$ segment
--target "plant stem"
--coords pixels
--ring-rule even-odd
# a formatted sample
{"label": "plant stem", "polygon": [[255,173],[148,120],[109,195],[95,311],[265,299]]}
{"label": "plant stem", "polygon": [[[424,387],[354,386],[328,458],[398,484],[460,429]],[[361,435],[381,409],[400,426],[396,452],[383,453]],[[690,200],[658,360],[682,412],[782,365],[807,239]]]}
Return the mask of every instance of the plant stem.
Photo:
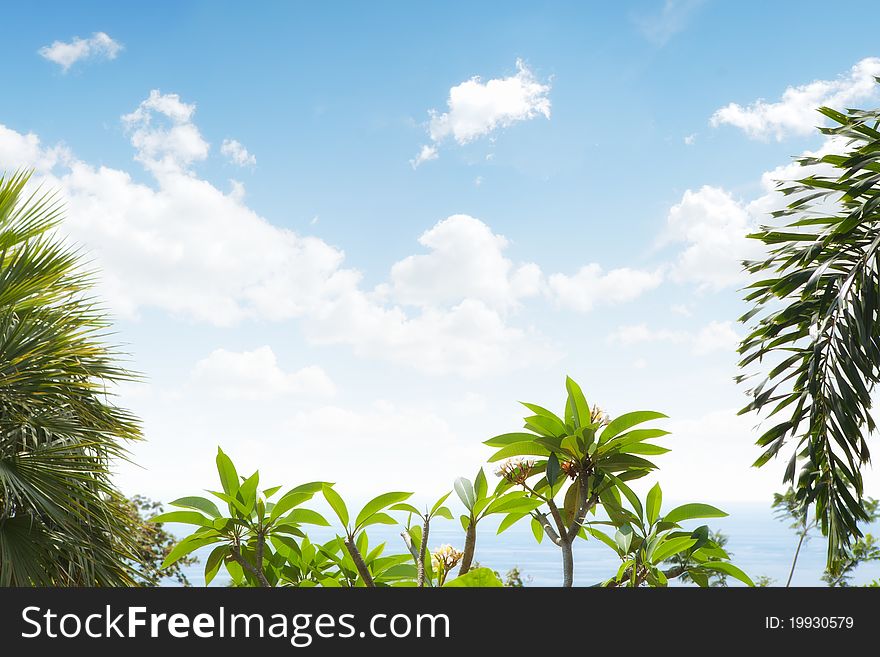
{"label": "plant stem", "polygon": [[803,530],[800,534],[800,536],[791,566],[787,581],[785,586],[790,587],[793,575],[799,555],[800,550],[805,539],[807,535],[808,530],[805,526]]}
{"label": "plant stem", "polygon": [[562,551],[564,578],[562,586],[565,587],[572,587],[573,583],[573,570],[574,566],[573,561],[572,542],[566,539],[561,539],[560,543],[560,547]]}
{"label": "plant stem", "polygon": [[232,548],[232,556],[234,561],[235,561],[251,574],[260,582],[260,586],[266,588],[272,588],[261,569],[258,569],[244,558],[241,554],[238,546],[234,545]]}
{"label": "plant stem", "polygon": [[476,521],[471,518],[466,531],[465,544],[460,568],[459,572],[459,576],[466,574],[470,569],[475,551],[476,535]]}
{"label": "plant stem", "polygon": [[419,555],[417,562],[417,577],[418,587],[420,588],[424,587],[425,581],[425,560],[428,542],[430,516],[426,515],[424,518],[423,530],[420,544]]}
{"label": "plant stem", "polygon": [[371,575],[356,545],[352,536],[349,536],[344,540],[344,544],[348,550],[358,572],[365,585],[370,588],[376,587]]}

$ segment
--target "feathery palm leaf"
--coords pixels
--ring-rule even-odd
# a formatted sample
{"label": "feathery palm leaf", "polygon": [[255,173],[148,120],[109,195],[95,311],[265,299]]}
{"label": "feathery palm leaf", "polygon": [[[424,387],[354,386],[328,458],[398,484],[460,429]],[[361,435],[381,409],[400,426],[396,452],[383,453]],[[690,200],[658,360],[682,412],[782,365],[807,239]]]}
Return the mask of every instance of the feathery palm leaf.
{"label": "feathery palm leaf", "polygon": [[53,194],[27,193],[28,173],[0,177],[0,585],[130,585],[136,583],[133,558],[136,548],[131,513],[111,482],[110,467],[115,459],[126,457],[123,441],[140,438],[138,420],[109,401],[108,386],[133,377],[116,363],[116,355],[103,342],[109,322],[87,295],[92,280],[79,264],[80,258],[52,235],[63,214]]}
{"label": "feathery palm leaf", "polygon": [[759,411],[781,418],[757,440],[764,451],[754,465],[764,465],[793,439],[797,444],[789,458],[783,481],[794,484],[803,515],[814,506],[823,533],[828,539],[828,566],[838,560],[853,539],[862,535],[858,523],[868,520],[864,510],[862,469],[871,456],[866,438],[876,427],[870,413],[872,391],[880,376],[880,181],[880,111],[848,110],[846,114],[824,107],[819,110],[837,125],[820,130],[836,138],[844,152],[799,160],[802,165],[830,170],[831,175],[816,173],[780,186],[780,191],[794,200],[784,209],[773,214],[784,227],[763,227],[751,236],[770,247],[766,260],[745,262],[746,269],[759,280],[748,287],[746,299],[755,305],[740,321],[752,323],[751,332],[740,344],[741,368],[761,363],[767,374],[749,391],[753,401],[740,412]]}

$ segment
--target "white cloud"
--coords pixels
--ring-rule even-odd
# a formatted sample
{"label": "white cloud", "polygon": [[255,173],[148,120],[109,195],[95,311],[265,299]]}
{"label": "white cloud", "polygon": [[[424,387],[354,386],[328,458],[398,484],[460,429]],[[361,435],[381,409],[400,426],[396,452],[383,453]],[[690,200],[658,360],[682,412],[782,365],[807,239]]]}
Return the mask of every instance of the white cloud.
{"label": "white cloud", "polygon": [[273,350],[268,346],[263,346],[251,351],[234,352],[219,348],[195,364],[190,381],[202,391],[229,400],[270,400],[288,396],[300,397],[331,396],[335,393],[335,386],[325,371],[319,366],[308,366],[292,372],[285,372],[279,367]]}
{"label": "white cloud", "polygon": [[557,305],[580,312],[587,312],[597,305],[607,305],[628,302],[659,286],[663,279],[663,271],[657,270],[652,272],[628,268],[617,268],[604,273],[601,266],[595,263],[582,266],[573,276],[557,273],[549,276],[548,283],[550,294]]}
{"label": "white cloud", "polygon": [[411,159],[410,163],[413,169],[418,168],[422,163],[437,159],[439,156],[437,147],[430,145],[423,145],[420,151],[415,158]]}
{"label": "white cloud", "polygon": [[696,9],[702,4],[705,0],[665,0],[660,13],[633,15],[632,19],[644,37],[656,45],[664,45],[674,36],[685,29]]}
{"label": "white cloud", "polygon": [[136,110],[122,117],[123,123],[129,132],[132,146],[136,149],[136,158],[155,174],[188,171],[191,165],[206,158],[209,151],[209,144],[203,139],[199,130],[191,121],[196,108],[194,104],[183,103],[177,94],[163,94],[158,90],[152,90],[148,98],[142,102]]}
{"label": "white cloud", "polygon": [[870,57],[861,60],[852,67],[848,73],[834,80],[817,80],[807,84],[786,88],[779,102],[770,102],[760,99],[745,107],[736,103],[731,103],[715,112],[709,120],[713,127],[725,124],[740,128],[752,139],[766,139],[773,137],[778,140],[790,135],[805,135],[814,133],[816,126],[822,124],[825,119],[815,110],[821,106],[829,106],[839,110],[877,95],[877,85],[874,78],[880,74],[880,58]]}
{"label": "white cloud", "polygon": [[256,165],[256,159],[239,141],[232,139],[224,139],[221,145],[221,153],[226,156],[229,162],[241,167]]}
{"label": "white cloud", "polygon": [[412,163],[414,167],[423,162],[438,157],[437,145],[450,138],[462,145],[516,123],[541,116],[550,119],[551,105],[549,97],[550,85],[539,81],[519,58],[516,63],[517,73],[508,77],[492,79],[484,83],[478,75],[451,88],[447,102],[448,111],[442,113],[431,109],[428,133],[434,145],[424,146]]}
{"label": "white cloud", "polygon": [[62,145],[47,148],[42,146],[39,137],[33,133],[21,134],[0,124],[0,173],[6,166],[8,170],[27,169],[33,169],[40,173],[49,171],[59,164],[69,161],[71,156],[69,150]]}
{"label": "white cloud", "polygon": [[621,326],[608,336],[608,342],[613,344],[630,345],[642,343],[656,343],[683,344],[690,345],[691,353],[698,356],[706,355],[718,351],[734,351],[739,342],[740,338],[733,328],[731,322],[712,321],[695,332],[683,330],[651,329],[644,323],[633,325]]}
{"label": "white cloud", "polygon": [[683,142],[684,140],[684,144],[689,146],[694,144],[696,140],[697,135],[695,132],[684,137]]}
{"label": "white cloud", "polygon": [[77,61],[92,59],[99,59],[114,60],[123,48],[122,44],[116,41],[104,32],[97,32],[87,39],[75,37],[70,42],[54,41],[51,45],[42,47],[38,52],[42,57],[60,66],[65,74]]}
{"label": "white cloud", "polygon": [[491,307],[505,309],[515,306],[520,298],[538,295],[541,289],[542,275],[539,267],[531,262],[516,266],[502,254],[510,242],[504,237],[493,233],[485,223],[468,215],[452,215],[439,222],[419,238],[419,243],[432,251],[426,255],[412,255],[394,264],[391,268],[389,290],[394,299],[400,303],[419,306],[431,306],[456,304],[466,299],[478,300]]}
{"label": "white cloud", "polygon": [[365,293],[353,290],[344,301],[328,305],[325,313],[308,319],[305,324],[307,337],[313,342],[320,344],[349,344],[359,356],[383,359],[436,375],[452,373],[467,377],[476,377],[491,373],[502,373],[531,366],[545,366],[555,362],[562,356],[558,350],[534,330],[511,327],[499,312],[474,299],[467,299],[450,308],[425,307],[418,315],[409,316],[401,308],[376,305]]}
{"label": "white cloud", "polygon": [[[100,272],[99,294],[117,315],[136,320],[144,310],[157,309],[186,320],[229,326],[248,320],[300,320],[311,343],[348,345],[360,356],[385,360],[426,372],[476,376],[554,361],[560,354],[532,328],[511,326],[507,313],[519,299],[536,293],[542,275],[536,265],[513,266],[499,253],[507,242],[473,217],[443,222],[425,234],[431,253],[403,261],[386,283],[373,290],[364,289],[360,272],[344,267],[345,253],[319,239],[274,226],[243,204],[243,186],[232,181],[228,194],[191,172],[191,163],[206,155],[207,147],[192,119],[196,107],[171,94],[154,93],[125,118],[138,159],[155,177],[155,186],[138,183],[124,170],[89,165],[58,147],[44,148],[36,137],[0,127],[0,168],[40,163],[43,183],[62,192],[68,212],[62,229],[87,250]],[[491,254],[469,249],[462,260],[444,240],[461,247],[462,234],[481,238]],[[425,277],[430,270],[448,278],[445,288]],[[456,267],[481,277],[476,280],[454,277]],[[187,128],[194,139],[178,138],[177,128]]]}
{"label": "white cloud", "polygon": [[668,214],[664,238],[665,242],[682,242],[686,245],[671,267],[670,276],[675,281],[696,283],[701,290],[717,290],[740,283],[745,279],[741,264],[742,260],[754,257],[761,252],[761,245],[745,236],[754,229],[755,224],[746,207],[721,188],[705,186],[697,191],[687,190],[679,203],[672,207]]}

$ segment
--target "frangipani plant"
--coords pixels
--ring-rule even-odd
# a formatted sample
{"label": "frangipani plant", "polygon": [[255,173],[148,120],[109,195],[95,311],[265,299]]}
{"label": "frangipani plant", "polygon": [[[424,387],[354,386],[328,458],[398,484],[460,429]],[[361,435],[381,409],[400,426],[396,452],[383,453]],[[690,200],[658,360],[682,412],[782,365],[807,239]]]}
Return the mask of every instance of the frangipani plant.
{"label": "frangipani plant", "polygon": [[584,536],[583,523],[587,514],[595,511],[601,495],[621,482],[643,477],[657,466],[640,455],[655,455],[670,451],[646,441],[666,435],[667,431],[657,428],[633,429],[637,425],[667,416],[653,411],[641,411],[625,414],[612,421],[597,407],[592,411],[579,385],[568,376],[566,380],[567,398],[563,418],[538,405],[523,403],[534,414],[524,418],[526,432],[505,433],[484,442],[499,449],[489,458],[490,462],[502,462],[496,473],[501,476],[503,487],[519,487],[526,493],[529,504],[510,511],[500,524],[499,532],[528,515],[532,518],[533,531],[539,542],[545,534],[562,551],[563,587],[572,587],[574,572],[572,545],[578,536]]}
{"label": "frangipani plant", "polygon": [[286,551],[296,544],[292,537],[306,538],[301,526],[305,524],[330,526],[327,520],[316,511],[299,507],[329,484],[322,482],[312,482],[292,488],[275,502],[269,501],[281,490],[280,485],[259,491],[259,471],[248,477],[240,477],[228,456],[219,447],[216,463],[223,492],[209,491],[211,495],[225,504],[226,512],[222,512],[215,502],[207,498],[196,496],[177,499],[170,504],[183,510],[167,512],[152,518],[152,522],[177,522],[195,525],[199,528],[179,543],[166,557],[163,567],[167,567],[199,548],[220,543],[207,558],[205,570],[206,585],[215,577],[221,566],[225,566],[234,583],[268,587],[276,585],[284,579],[284,567],[287,562]]}
{"label": "frangipani plant", "polygon": [[[754,586],[752,580],[738,568],[729,562],[729,556],[718,543],[712,540],[708,526],[704,525],[692,531],[683,531],[680,523],[690,519],[725,517],[727,513],[710,505],[694,503],[679,506],[661,516],[662,492],[659,483],[654,485],[647,495],[644,505],[627,485],[619,481],[603,495],[603,505],[610,521],[594,521],[585,524],[586,532],[612,548],[622,560],[616,575],[602,583],[602,586],[626,586],[637,587],[643,585],[666,587],[668,580],[686,574],[701,587],[707,587],[710,574],[720,572],[735,578],[750,586]],[[663,571],[663,561],[679,555],[678,564]],[[598,529],[596,526],[608,525],[616,530],[613,538]],[[621,493],[633,510],[622,507]]]}
{"label": "frangipani plant", "polygon": [[[725,512],[705,504],[686,504],[661,515],[662,491],[656,484],[648,494],[644,505],[626,482],[640,478],[657,468],[646,457],[670,451],[649,441],[669,433],[659,428],[638,428],[646,422],[667,417],[654,411],[637,411],[611,419],[595,406],[592,411],[576,381],[566,378],[567,398],[563,418],[535,404],[524,404],[533,414],[525,418],[525,431],[498,435],[485,443],[498,449],[490,458],[500,479],[492,492],[482,467],[472,481],[460,477],[453,486],[466,511],[460,518],[465,535],[463,551],[446,544],[428,553],[431,522],[437,518],[453,519],[447,493],[423,510],[408,502],[412,492],[388,492],[371,499],[353,519],[345,502],[330,482],[313,482],[293,488],[273,503],[279,487],[258,491],[259,475],[239,477],[230,459],[219,449],[216,463],[224,491],[211,494],[225,504],[229,514],[223,514],[213,501],[200,497],[184,497],[171,504],[185,510],[159,515],[155,521],[196,524],[197,530],[178,544],[166,559],[165,566],[203,546],[218,544],[206,563],[206,582],[210,582],[223,565],[236,585],[355,587],[414,586],[479,587],[504,585],[491,568],[472,568],[478,523],[489,515],[502,514],[498,534],[528,516],[537,541],[546,536],[562,551],[563,586],[572,586],[574,577],[573,542],[594,537],[614,549],[622,561],[617,573],[601,584],[607,586],[666,586],[669,580],[684,574],[703,587],[711,573],[723,573],[752,586],[750,578],[729,562],[729,556],[710,536],[706,526],[688,532],[680,523],[687,520],[725,516]],[[304,524],[330,526],[324,516],[301,506],[320,491],[338,519],[342,532],[327,542],[315,543],[303,530]],[[408,519],[401,533],[408,552],[387,555],[385,542],[371,547],[366,528],[379,524],[398,525],[393,512],[406,512]],[[586,520],[602,507],[608,519]],[[660,563],[673,556],[678,563],[663,571]]]}

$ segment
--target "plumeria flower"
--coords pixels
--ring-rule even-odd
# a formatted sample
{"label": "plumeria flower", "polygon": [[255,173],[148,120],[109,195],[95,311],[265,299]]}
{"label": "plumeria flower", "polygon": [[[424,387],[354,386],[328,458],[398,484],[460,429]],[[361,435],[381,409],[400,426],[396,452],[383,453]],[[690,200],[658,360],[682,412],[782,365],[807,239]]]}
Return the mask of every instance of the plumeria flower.
{"label": "plumeria flower", "polygon": [[444,544],[432,551],[432,565],[435,571],[445,571],[447,572],[456,566],[464,554],[448,544]]}
{"label": "plumeria flower", "polygon": [[594,405],[591,414],[591,422],[593,423],[598,422],[602,425],[606,425],[610,423],[611,419],[609,415],[602,409],[598,405]]}
{"label": "plumeria flower", "polygon": [[504,478],[513,483],[522,484],[528,478],[535,463],[534,459],[526,457],[511,457],[502,462],[497,465],[494,471],[495,475]]}

